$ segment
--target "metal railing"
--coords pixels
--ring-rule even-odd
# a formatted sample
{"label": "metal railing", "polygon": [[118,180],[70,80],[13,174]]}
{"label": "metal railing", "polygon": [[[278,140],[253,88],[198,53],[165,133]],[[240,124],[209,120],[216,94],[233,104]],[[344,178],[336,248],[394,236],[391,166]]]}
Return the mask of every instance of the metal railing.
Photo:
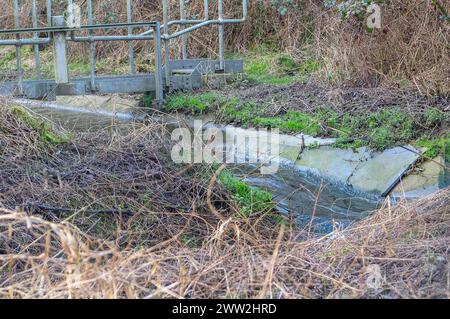
{"label": "metal railing", "polygon": [[[172,83],[169,65],[170,61],[170,41],[181,36],[181,54],[182,60],[188,60],[188,33],[206,26],[213,25],[218,25],[219,63],[215,71],[225,70],[225,59],[224,26],[228,24],[245,22],[247,15],[247,0],[242,0],[242,17],[238,19],[225,19],[223,13],[223,0],[218,0],[218,19],[209,20],[209,0],[203,0],[203,19],[186,19],[185,8],[185,0],[180,0],[180,19],[169,21],[169,5],[168,0],[162,0],[163,9],[162,16],[163,23],[157,22],[133,22],[133,13],[132,0],[127,0],[127,23],[99,24],[94,24],[92,0],[87,0],[87,25],[83,25],[73,28],[65,25],[63,16],[54,16],[52,10],[52,0],[46,0],[47,12],[47,27],[38,27],[37,0],[31,0],[32,28],[21,28],[19,0],[13,0],[14,20],[14,29],[0,30],[0,36],[5,34],[14,35],[14,38],[0,40],[0,46],[16,46],[17,72],[17,88],[20,96],[24,91],[24,74],[22,66],[21,46],[33,46],[37,81],[42,80],[40,52],[40,45],[50,44],[54,45],[55,81],[56,85],[69,84],[67,53],[67,42],[89,43],[89,67],[90,71],[89,82],[90,91],[95,92],[98,88],[96,83],[100,80],[96,77],[95,66],[95,43],[102,41],[124,41],[129,42],[129,67],[131,76],[136,76],[135,53],[132,41],[144,41],[153,40],[155,47],[155,63],[154,88],[157,102],[161,103],[163,96],[163,87],[169,88]],[[110,29],[127,29],[128,35],[94,35],[93,30],[108,30]],[[181,29],[169,35],[169,26],[179,25]],[[136,35],[132,32],[138,28],[143,28],[147,30]],[[88,35],[76,35],[82,31],[87,31]],[[30,34],[28,38],[22,38],[23,34]],[[73,4],[73,0],[68,0],[68,6]],[[163,67],[162,60],[163,51],[165,68]],[[161,46],[162,41],[164,45],[164,52]],[[46,85],[51,85],[46,82],[41,82]],[[40,37],[43,33],[46,37]]]}
{"label": "metal railing", "polygon": [[[248,13],[248,0],[242,0],[242,17],[238,19],[224,19],[223,12],[223,0],[218,0],[218,19],[212,20],[209,19],[209,0],[204,0],[203,4],[204,10],[204,19],[200,20],[193,20],[185,19],[184,5],[185,0],[180,0],[180,19],[168,21],[169,7],[168,0],[162,0],[163,8],[163,23],[161,26],[163,29],[163,36],[165,57],[166,65],[170,59],[169,55],[170,49],[169,42],[173,39],[182,36],[182,58],[187,60],[187,41],[186,34],[195,30],[212,25],[218,25],[219,61],[220,64],[219,69],[223,71],[225,58],[224,27],[225,24],[231,24],[242,23],[246,21]],[[175,25],[193,25],[171,34],[169,34],[169,27]],[[166,80],[169,80],[169,69],[166,67]],[[154,31],[150,30],[141,34],[142,35],[150,34]]]}

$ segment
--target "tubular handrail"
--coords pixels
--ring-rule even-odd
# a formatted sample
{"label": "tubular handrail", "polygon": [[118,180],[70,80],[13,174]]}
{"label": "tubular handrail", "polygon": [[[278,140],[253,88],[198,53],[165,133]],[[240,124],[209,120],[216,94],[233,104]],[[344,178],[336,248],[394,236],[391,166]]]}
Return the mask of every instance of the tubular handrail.
{"label": "tubular handrail", "polygon": [[74,28],[65,26],[60,27],[56,26],[47,27],[39,28],[28,28],[6,29],[0,29],[0,34],[19,34],[39,32],[44,33],[48,32],[52,33],[57,32],[67,32],[88,30],[92,30],[107,29],[116,28],[139,27],[155,27],[158,22],[141,22],[125,23],[103,24],[82,25],[78,28]]}
{"label": "tubular handrail", "polygon": [[[242,0],[242,7],[243,11],[242,13],[242,17],[237,19],[223,19],[209,20],[208,5],[208,0],[204,0],[205,14],[205,18],[201,20],[191,20],[181,19],[168,21],[167,24],[168,27],[175,25],[201,24],[203,25],[201,27],[210,25],[227,24],[235,24],[242,23],[246,21],[248,17],[248,0]],[[168,34],[168,38],[171,39],[178,37],[185,33],[175,32],[176,35],[173,36]],[[151,34],[154,30],[147,30],[139,35],[146,35]],[[167,25],[165,23],[161,24],[161,28],[163,28]],[[210,22],[211,23],[203,24],[206,22]],[[164,33],[162,37],[165,37]]]}

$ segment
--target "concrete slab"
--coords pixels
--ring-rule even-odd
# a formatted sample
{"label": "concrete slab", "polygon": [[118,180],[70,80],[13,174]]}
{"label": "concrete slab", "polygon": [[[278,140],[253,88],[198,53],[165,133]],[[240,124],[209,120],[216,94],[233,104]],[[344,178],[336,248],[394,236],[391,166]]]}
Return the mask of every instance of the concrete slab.
{"label": "concrete slab", "polygon": [[395,187],[391,194],[392,197],[397,198],[407,198],[409,199],[418,198],[429,195],[439,189],[443,183],[445,171],[443,165],[445,165],[444,157],[440,156],[432,160],[428,160],[416,168],[413,173],[401,179],[400,183]]}
{"label": "concrete slab", "polygon": [[366,148],[361,148],[355,151],[350,149],[340,149],[326,146],[315,149],[307,149],[301,154],[300,159],[296,162],[296,166],[302,170],[322,176],[327,177],[340,182],[346,183],[353,173],[370,155],[370,151]]}
{"label": "concrete slab", "polygon": [[413,147],[409,145],[404,147],[398,147],[386,150],[380,153],[378,152],[373,154],[372,158],[363,163],[357,168],[349,179],[349,184],[360,190],[371,193],[383,196],[387,195],[411,166],[416,162],[419,156],[414,152],[418,151]]}

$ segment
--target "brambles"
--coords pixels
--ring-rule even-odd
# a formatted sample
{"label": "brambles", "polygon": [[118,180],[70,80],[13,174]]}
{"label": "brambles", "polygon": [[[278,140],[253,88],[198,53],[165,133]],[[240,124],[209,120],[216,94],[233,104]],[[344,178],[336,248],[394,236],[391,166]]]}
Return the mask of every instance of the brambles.
{"label": "brambles", "polygon": [[[115,127],[91,133],[75,134],[71,143],[56,144],[51,147],[41,147],[40,132],[35,118],[1,105],[0,132],[0,239],[0,298],[7,298],[223,298],[233,296],[247,298],[276,296],[280,298],[396,298],[415,297],[444,298],[447,293],[449,231],[450,191],[445,189],[428,198],[413,202],[401,202],[394,206],[389,205],[350,227],[325,236],[312,233],[308,227],[304,229],[273,211],[272,196],[267,192],[250,187],[226,171],[219,176],[219,183],[210,183],[214,168],[202,165],[175,165],[166,157],[171,142],[160,133],[165,127],[150,121],[141,126]],[[383,279],[378,286],[368,285],[371,269],[378,269]],[[273,272],[268,285],[265,277],[272,263]],[[276,260],[271,263],[275,247],[278,251]],[[367,260],[369,264],[354,261]]]}

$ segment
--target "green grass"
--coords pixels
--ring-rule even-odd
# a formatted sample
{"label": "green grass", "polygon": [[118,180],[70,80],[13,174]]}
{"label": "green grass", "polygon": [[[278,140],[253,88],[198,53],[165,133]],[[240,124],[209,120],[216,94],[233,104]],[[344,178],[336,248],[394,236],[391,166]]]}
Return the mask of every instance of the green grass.
{"label": "green grass", "polygon": [[[81,57],[82,58],[76,58],[69,62],[68,67],[70,74],[75,75],[85,75],[90,74],[90,65],[89,60]],[[101,70],[106,68],[108,63],[104,60],[96,60],[95,63],[95,69],[97,70]]]}
{"label": "green grass", "polygon": [[[374,112],[368,112],[364,114],[339,114],[332,110],[325,108],[319,109],[312,113],[290,110],[275,116],[270,115],[270,106],[259,104],[253,101],[242,101],[234,97],[228,98],[215,93],[186,94],[178,93],[168,97],[164,106],[165,111],[182,111],[192,114],[214,113],[219,121],[244,127],[253,127],[276,128],[285,133],[302,133],[313,136],[328,136],[338,138],[335,147],[346,148],[357,148],[363,146],[367,146],[373,149],[382,150],[401,144],[405,144],[420,140],[431,140],[427,134],[436,128],[447,127],[450,120],[450,115],[435,108],[431,108],[420,114],[412,114],[394,107],[388,108]],[[433,144],[433,149],[437,148],[436,144],[440,141]]]}
{"label": "green grass", "polygon": [[319,125],[319,120],[313,116],[308,114],[296,111],[289,111],[282,115],[275,117],[257,117],[253,119],[252,123],[256,126],[270,128],[279,128],[281,131],[286,132],[295,133],[302,132],[306,134],[315,136],[321,133],[321,128]]}
{"label": "green grass", "polygon": [[8,68],[14,65],[15,65],[16,51],[14,50],[12,50],[2,55],[4,56],[0,57],[0,68]]}
{"label": "green grass", "polygon": [[[17,67],[16,53],[16,49],[12,48],[14,49],[9,50],[5,53],[2,53],[2,55],[0,58],[0,69],[16,69]],[[23,60],[29,58],[33,53],[33,48],[30,46],[22,46],[21,49],[21,59]]]}
{"label": "green grass", "polygon": [[423,138],[417,141],[416,146],[423,147],[427,149],[424,154],[426,156],[430,158],[434,158],[442,154],[444,155],[445,161],[450,163],[450,134],[446,134],[448,135],[445,137],[431,139]]}
{"label": "green grass", "polygon": [[202,114],[213,109],[215,105],[221,104],[220,96],[213,93],[191,94],[175,93],[168,97],[165,101],[163,106],[163,110],[168,112],[175,111],[183,111],[188,112],[192,114]]}
{"label": "green grass", "polygon": [[243,181],[240,180],[235,177],[228,171],[223,171],[218,178],[220,184],[224,186],[226,190],[230,193],[232,199],[238,206],[240,210],[240,214],[244,217],[248,217],[255,213],[268,213],[274,209],[274,203],[272,198],[272,194],[256,187],[252,187]]}
{"label": "green grass", "polygon": [[256,50],[241,57],[244,58],[244,71],[247,76],[247,80],[251,83],[256,84],[287,85],[304,80],[313,73],[317,71],[321,66],[320,62],[312,58],[308,58],[301,62],[295,61],[293,57],[284,53],[269,53],[263,50]]}
{"label": "green grass", "polygon": [[[422,139],[431,131],[436,127],[443,125],[444,128],[450,119],[448,115],[437,109],[430,108],[423,114],[410,114],[397,108],[393,107],[379,111],[366,114],[356,115],[345,115],[336,121],[336,127],[344,133],[339,134],[338,146],[342,147],[349,146],[357,147],[365,145],[378,150],[382,150],[396,145],[410,143]],[[345,142],[352,138],[356,140],[351,143]]]}
{"label": "green grass", "polygon": [[11,109],[12,114],[18,118],[24,125],[30,128],[38,131],[41,141],[45,143],[56,144],[62,144],[67,143],[71,141],[74,136],[70,133],[63,134],[55,132],[52,128],[50,124],[33,116],[27,111],[20,107],[16,106]]}
{"label": "green grass", "polygon": [[297,111],[289,111],[283,114],[276,116],[268,116],[269,111],[268,107],[252,102],[242,102],[235,98],[232,98],[225,102],[222,102],[219,112],[219,116],[225,123],[232,123],[246,127],[252,126],[256,127],[273,128],[277,128],[286,133],[297,133],[302,132],[309,135],[317,135],[321,133],[321,129],[320,124],[322,120],[323,114],[313,115]]}
{"label": "green grass", "polygon": [[236,98],[231,98],[221,104],[218,113],[224,122],[237,124],[245,127],[251,125],[254,119],[265,112],[264,107],[260,107],[254,102],[242,102]]}

